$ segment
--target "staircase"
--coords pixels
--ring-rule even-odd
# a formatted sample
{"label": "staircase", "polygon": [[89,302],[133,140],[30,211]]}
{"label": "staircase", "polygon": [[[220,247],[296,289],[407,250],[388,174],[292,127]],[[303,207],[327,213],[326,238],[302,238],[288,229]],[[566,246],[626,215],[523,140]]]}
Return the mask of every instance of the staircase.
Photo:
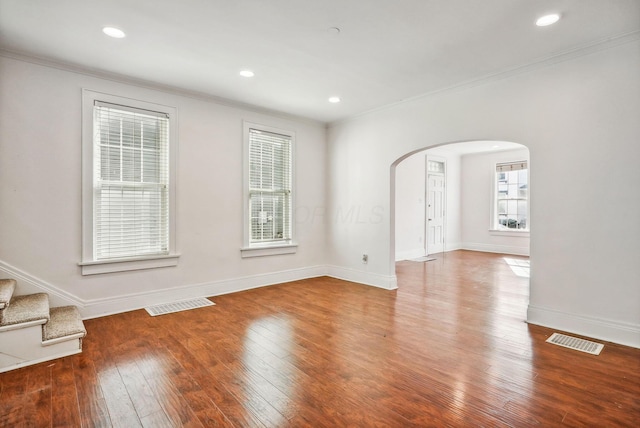
{"label": "staircase", "polygon": [[82,338],[87,334],[77,308],[73,306],[55,307],[50,309],[48,294],[42,293],[20,296],[13,295],[17,284],[14,279],[0,279],[0,373],[26,366],[82,352]]}

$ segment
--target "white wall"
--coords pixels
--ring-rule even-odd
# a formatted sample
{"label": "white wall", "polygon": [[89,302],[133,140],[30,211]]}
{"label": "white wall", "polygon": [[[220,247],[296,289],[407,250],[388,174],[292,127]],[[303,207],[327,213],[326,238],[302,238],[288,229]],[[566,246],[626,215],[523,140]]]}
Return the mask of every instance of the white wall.
{"label": "white wall", "polygon": [[425,227],[425,152],[419,152],[400,163],[396,169],[395,202],[396,206],[395,229],[395,260],[402,260],[420,257],[425,255],[425,245],[424,241]]}
{"label": "white wall", "polygon": [[[326,132],[324,124],[266,114],[173,93],[150,89],[6,57],[0,57],[0,276],[18,276],[21,292],[44,286],[51,291],[54,300],[77,302],[86,317],[199,295],[211,295],[325,273],[324,208],[325,204]],[[177,245],[181,256],[177,267],[88,276],[81,276],[78,264],[81,255],[81,88],[177,107],[179,140],[177,203]],[[297,254],[241,259],[242,233],[242,120],[289,130],[296,132]]]}
{"label": "white wall", "polygon": [[395,195],[395,260],[403,260],[425,256],[425,214],[426,156],[436,156],[446,162],[446,194],[445,251],[459,249],[461,244],[460,177],[460,156],[442,149],[433,149],[413,154],[398,164],[396,168]]}
{"label": "white wall", "polygon": [[529,256],[530,239],[528,233],[515,231],[501,232],[490,231],[495,184],[495,167],[497,163],[522,160],[529,160],[529,153],[527,149],[463,155],[461,163],[462,199],[462,245],[464,249]]}
{"label": "white wall", "polygon": [[[636,38],[623,44],[593,47],[565,58],[554,58],[545,64],[527,68],[520,73],[487,82],[419,98],[335,124],[329,130],[328,204],[331,211],[358,205],[365,213],[376,209],[379,216],[355,225],[334,221],[329,223],[328,262],[344,276],[388,288],[395,287],[393,229],[395,178],[393,163],[408,153],[443,143],[476,140],[499,140],[520,143],[528,147],[533,168],[531,186],[531,288],[528,318],[530,322],[640,347],[640,221],[640,195],[635,184],[640,183],[640,144],[640,41]],[[362,266],[358,257],[364,249],[370,254],[369,263]],[[625,213],[635,213],[624,222],[617,220]]]}
{"label": "white wall", "polygon": [[[56,298],[79,301],[86,316],[195,295],[209,295],[324,273],[386,288],[395,288],[394,254],[395,162],[409,153],[448,142],[494,140],[519,142],[529,147],[533,170],[531,188],[531,248],[532,274],[528,321],[640,347],[640,222],[639,162],[640,158],[640,42],[637,37],[624,43],[588,47],[589,52],[574,52],[564,60],[553,58],[546,65],[524,68],[521,73],[412,100],[331,126],[327,139],[323,125],[248,110],[7,58],[0,59],[0,273],[19,277],[22,286],[48,286]],[[178,247],[182,255],[179,267],[83,277],[77,264],[81,255],[80,113],[81,87],[178,107],[180,144],[178,175]],[[241,162],[242,120],[293,130],[297,136],[297,181],[299,214],[297,254],[278,257],[240,259],[242,238]],[[369,254],[369,264],[361,263],[362,253]]]}

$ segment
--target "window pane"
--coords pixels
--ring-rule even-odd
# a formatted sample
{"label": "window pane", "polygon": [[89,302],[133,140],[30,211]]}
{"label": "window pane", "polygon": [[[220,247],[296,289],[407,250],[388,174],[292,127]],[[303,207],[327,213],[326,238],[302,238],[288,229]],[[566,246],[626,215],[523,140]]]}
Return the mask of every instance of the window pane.
{"label": "window pane", "polygon": [[428,166],[428,170],[429,172],[433,172],[444,173],[444,162],[429,160],[427,164]]}
{"label": "window pane", "polygon": [[518,170],[518,183],[521,185],[526,185],[528,182],[528,169]]}
{"label": "window pane", "polygon": [[116,180],[120,180],[121,169],[120,156],[120,149],[112,149],[102,146],[100,153],[100,179],[108,181]]}
{"label": "window pane", "polygon": [[290,239],[290,232],[288,211],[287,207],[288,196],[284,194],[260,193],[253,193],[250,198],[251,226],[251,237],[252,241],[269,241],[285,239]]}
{"label": "window pane", "polygon": [[527,220],[528,180],[528,169],[504,170],[510,165],[506,163],[507,167],[502,167],[503,171],[496,172],[496,224],[498,228],[519,229],[528,229],[528,224]]}
{"label": "window pane", "polygon": [[143,163],[144,167],[142,168],[143,176],[143,181],[147,183],[160,183],[164,181],[160,174],[161,172],[161,158],[158,152],[150,151],[145,150],[142,156],[143,158]]}
{"label": "window pane", "polygon": [[499,200],[498,203],[498,214],[506,214],[507,212],[507,202],[504,200]]}
{"label": "window pane", "polygon": [[94,226],[95,230],[94,256],[96,260],[137,256],[168,254],[169,241],[168,178],[168,118],[145,115],[144,110],[139,113],[96,105],[94,126],[96,130],[94,143],[99,156],[96,162],[94,206],[95,210]]}
{"label": "window pane", "polygon": [[264,242],[291,239],[291,138],[286,136],[254,130],[249,132],[249,166],[250,206],[250,242]]}
{"label": "window pane", "polygon": [[122,168],[123,170],[122,181],[131,182],[140,182],[141,180],[142,169],[141,158],[141,154],[139,150],[135,150],[123,148],[122,153]]}
{"label": "window pane", "polygon": [[121,119],[122,134],[121,139],[122,137],[122,145],[125,147],[133,147],[135,144],[135,127],[134,120],[132,116],[126,116]]}

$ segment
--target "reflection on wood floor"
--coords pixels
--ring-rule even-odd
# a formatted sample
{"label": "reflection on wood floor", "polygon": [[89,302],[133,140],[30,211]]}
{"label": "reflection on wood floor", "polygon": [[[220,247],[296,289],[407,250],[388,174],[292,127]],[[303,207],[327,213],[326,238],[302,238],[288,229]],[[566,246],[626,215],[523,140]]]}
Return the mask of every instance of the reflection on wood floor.
{"label": "reflection on wood floor", "polygon": [[426,263],[400,262],[397,266],[399,290],[389,291],[328,278],[311,279],[213,298],[217,306],[152,317],[142,310],[86,321],[87,334],[83,353],[0,375],[0,426],[128,427],[211,426],[261,427],[306,426],[314,427],[507,426],[634,426],[640,419],[640,350],[607,343],[599,357],[544,343],[552,330],[525,324],[529,279],[517,276],[501,255],[459,251],[439,255],[437,260]]}

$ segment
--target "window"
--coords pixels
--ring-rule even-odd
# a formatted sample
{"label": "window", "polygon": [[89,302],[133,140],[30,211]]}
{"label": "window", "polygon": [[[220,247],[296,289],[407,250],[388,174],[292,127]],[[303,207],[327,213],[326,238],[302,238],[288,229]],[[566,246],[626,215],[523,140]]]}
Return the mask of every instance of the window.
{"label": "window", "polygon": [[290,132],[253,124],[245,123],[244,135],[245,141],[245,197],[244,246],[242,252],[243,257],[291,253],[296,251],[293,243],[293,157],[294,135]]}
{"label": "window", "polygon": [[529,230],[528,217],[528,170],[526,161],[517,161],[519,162],[500,163],[496,165],[496,206],[494,224],[494,229],[499,230]]}
{"label": "window", "polygon": [[172,155],[172,109],[166,107],[85,91],[84,98],[84,124],[86,128],[83,133],[84,154],[83,163],[83,215],[84,219],[83,238],[83,274],[89,274],[175,265],[177,261],[172,247],[173,235],[173,190],[171,161]]}

